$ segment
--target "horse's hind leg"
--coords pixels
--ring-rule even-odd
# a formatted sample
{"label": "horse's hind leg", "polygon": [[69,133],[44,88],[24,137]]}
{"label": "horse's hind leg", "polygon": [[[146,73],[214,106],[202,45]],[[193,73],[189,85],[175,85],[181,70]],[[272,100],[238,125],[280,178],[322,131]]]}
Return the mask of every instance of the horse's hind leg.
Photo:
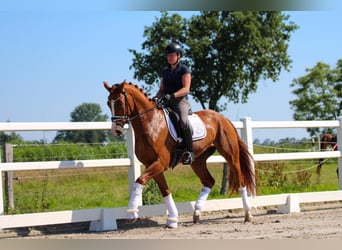
{"label": "horse's hind leg", "polygon": [[195,204],[195,209],[193,215],[193,221],[194,223],[198,223],[200,220],[200,215],[202,210],[203,210],[205,202],[210,194],[211,188],[203,186],[203,187],[197,200]]}
{"label": "horse's hind leg", "polygon": [[211,175],[207,168],[206,161],[209,156],[215,151],[214,147],[213,149],[208,150],[203,154],[197,158],[196,159],[192,165],[192,168],[195,173],[199,178],[200,179],[203,186],[198,198],[195,204],[195,208],[193,216],[193,222],[197,224],[200,220],[200,216],[201,212],[204,208],[205,202],[207,199],[210,193],[211,189],[214,185],[215,181]]}
{"label": "horse's hind leg", "polygon": [[322,166],[324,162],[324,159],[319,159],[319,161],[316,169],[316,173],[320,178],[321,170]]}
{"label": "horse's hind leg", "polygon": [[252,217],[251,211],[250,213],[251,207],[248,198],[246,187],[240,187],[239,190],[239,192],[241,196],[243,204],[244,212],[245,210],[245,222],[249,222],[252,221],[253,215]]}
{"label": "horse's hind leg", "polygon": [[[220,153],[226,160],[230,168],[229,181],[230,186],[233,192],[238,190],[242,199],[243,206],[245,213],[245,222],[248,222],[252,220],[252,216],[250,211],[251,207],[248,198],[246,185],[249,189],[254,189],[254,174],[252,170],[252,159],[247,147],[239,138],[237,133],[235,137],[230,137],[229,141],[226,137],[222,137],[218,149]],[[224,146],[228,144],[230,146]]]}

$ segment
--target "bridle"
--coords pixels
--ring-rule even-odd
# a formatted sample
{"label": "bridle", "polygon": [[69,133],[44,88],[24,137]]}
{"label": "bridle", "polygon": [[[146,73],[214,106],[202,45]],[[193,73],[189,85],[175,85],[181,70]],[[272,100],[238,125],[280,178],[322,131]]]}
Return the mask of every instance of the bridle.
{"label": "bridle", "polygon": [[[111,119],[112,122],[122,121],[127,120],[125,121],[129,121],[130,118],[129,117],[128,112],[126,112],[127,108],[129,108],[131,112],[131,109],[127,99],[126,93],[125,90],[122,94],[121,92],[120,95],[115,99],[111,99],[110,105],[111,103],[110,109],[112,114]],[[115,115],[115,102],[122,98],[123,96],[125,99],[124,104],[125,102],[125,111],[124,115],[120,116]]]}
{"label": "bridle", "polygon": [[[110,102],[110,109],[112,114],[111,119],[112,122],[122,127],[123,127],[124,124],[128,122],[128,123],[137,118],[142,116],[147,113],[153,110],[157,107],[158,103],[153,106],[153,107],[146,110],[133,116],[132,115],[133,109],[130,105],[128,101],[127,94],[125,90],[124,89],[116,99],[111,99]],[[124,100],[124,106],[125,104],[124,110],[124,114],[120,116],[116,115],[115,114],[115,102],[122,98],[123,96]],[[133,101],[136,106],[136,101],[134,97],[133,96]],[[118,123],[118,121],[125,121],[122,123]]]}

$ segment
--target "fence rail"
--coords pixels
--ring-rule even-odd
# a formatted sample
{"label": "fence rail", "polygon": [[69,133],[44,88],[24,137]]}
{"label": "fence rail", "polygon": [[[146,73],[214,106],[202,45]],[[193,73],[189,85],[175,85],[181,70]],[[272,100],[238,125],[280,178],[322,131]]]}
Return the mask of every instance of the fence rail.
{"label": "fence rail", "polygon": [[[332,121],[253,121],[248,116],[238,121],[233,122],[234,126],[240,130],[241,137],[246,143],[250,152],[252,153],[256,161],[290,160],[324,158],[338,158],[339,180],[339,189],[342,189],[342,118]],[[338,151],[314,152],[281,153],[267,154],[253,154],[253,129],[288,128],[307,128],[309,127],[329,127],[336,128],[337,132]],[[90,230],[96,231],[117,229],[116,223],[116,219],[124,218],[124,214],[125,208],[102,208],[53,212],[28,214],[10,215],[4,215],[4,208],[3,187],[2,178],[0,178],[0,228],[8,228],[65,223],[70,223],[86,221],[91,221]],[[121,166],[128,167],[128,175],[130,186],[130,192],[136,178],[141,174],[140,170],[141,166],[140,162],[135,158],[134,143],[134,133],[132,128],[127,128],[127,146],[128,158],[117,159],[95,160],[28,162],[0,163],[0,173],[11,171],[78,168],[111,167]],[[342,190],[334,191],[321,192],[298,194],[287,194],[260,196],[253,199],[252,205],[256,206],[279,205],[279,212],[298,212],[300,203],[307,202],[323,201],[342,200]],[[111,126],[110,122],[57,122],[51,123],[47,122],[17,123],[0,123],[0,131],[10,131],[14,132],[23,131],[49,131],[72,130],[109,130]],[[240,198],[229,199],[211,200],[206,203],[206,210],[216,210],[242,208],[242,204]],[[140,212],[142,216],[166,215],[165,205],[150,205],[140,207]],[[192,212],[194,207],[194,201],[178,203],[177,204],[180,213]],[[208,163],[225,163],[223,156],[212,156],[208,159]]]}

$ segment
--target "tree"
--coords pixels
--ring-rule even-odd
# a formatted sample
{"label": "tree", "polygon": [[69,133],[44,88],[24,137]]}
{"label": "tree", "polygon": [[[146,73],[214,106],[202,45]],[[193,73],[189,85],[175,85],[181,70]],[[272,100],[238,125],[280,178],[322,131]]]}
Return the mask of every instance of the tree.
{"label": "tree", "polygon": [[[293,118],[296,120],[333,120],[342,115],[342,60],[339,60],[335,69],[331,69],[329,65],[319,61],[312,69],[306,69],[307,75],[295,79],[290,86],[293,87],[297,87],[291,92],[298,98],[289,102],[291,107],[294,111]],[[310,134],[312,136],[319,132],[321,132],[319,128],[308,128],[307,130]],[[326,132],[332,132],[328,130]]]}
{"label": "tree", "polygon": [[[228,102],[246,102],[250,93],[257,92],[257,83],[261,78],[276,81],[283,68],[288,71],[291,61],[287,53],[290,34],[298,27],[292,22],[286,23],[290,16],[277,12],[236,12],[214,11],[205,11],[188,19],[183,18],[176,13],[170,16],[168,12],[162,12],[160,18],[150,26],[145,28],[143,36],[147,38],[142,44],[142,52],[133,49],[129,50],[134,56],[130,69],[134,68],[134,78],[145,81],[149,86],[143,88],[147,91],[151,91],[154,85],[159,84],[161,65],[166,65],[165,52],[166,45],[172,41],[180,42],[185,50],[183,62],[192,69],[192,82],[191,93],[196,101],[200,103],[203,109],[207,108],[219,111],[226,110]],[[219,106],[221,98],[225,102]]]}
{"label": "tree", "polygon": [[0,131],[0,145],[2,145],[6,143],[18,144],[23,142],[23,138],[18,134],[13,132],[10,133],[6,133],[2,131]]}
{"label": "tree", "polygon": [[[93,130],[85,130],[83,131],[58,131],[56,136],[53,142],[64,141],[79,143],[102,143],[106,141],[107,135],[105,131]],[[108,119],[108,115],[101,115],[102,111],[100,105],[93,103],[83,103],[75,108],[71,113],[71,122],[96,122],[105,121]]]}

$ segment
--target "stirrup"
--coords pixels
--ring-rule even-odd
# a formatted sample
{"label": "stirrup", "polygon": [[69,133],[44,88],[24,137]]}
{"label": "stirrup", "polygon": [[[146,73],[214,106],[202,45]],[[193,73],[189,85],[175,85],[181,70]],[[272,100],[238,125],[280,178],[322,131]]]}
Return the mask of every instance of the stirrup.
{"label": "stirrup", "polygon": [[182,162],[183,165],[191,165],[194,160],[194,153],[192,152],[187,151],[185,154],[185,155]]}

